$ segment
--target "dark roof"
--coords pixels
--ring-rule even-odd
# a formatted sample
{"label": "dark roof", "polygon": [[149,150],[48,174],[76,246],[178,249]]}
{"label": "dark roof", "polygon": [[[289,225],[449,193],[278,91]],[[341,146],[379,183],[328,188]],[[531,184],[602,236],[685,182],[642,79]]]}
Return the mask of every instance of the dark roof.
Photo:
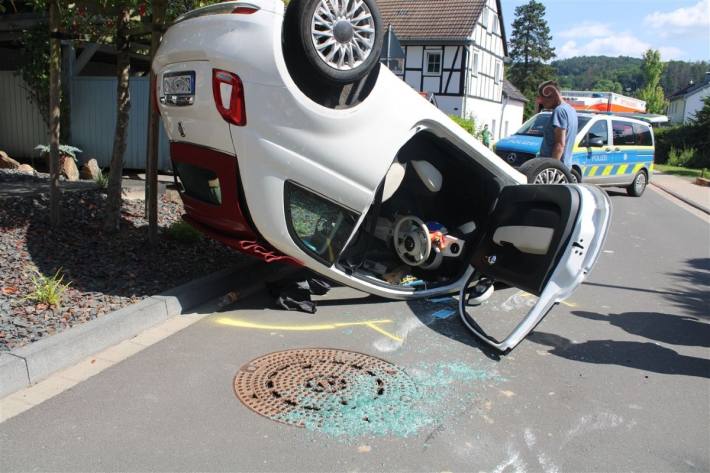
{"label": "dark roof", "polygon": [[503,93],[513,100],[516,100],[524,102],[528,102],[528,100],[525,95],[524,95],[511,83],[505,79],[503,81]]}
{"label": "dark roof", "polygon": [[384,25],[392,24],[398,36],[402,41],[423,40],[464,41],[470,37],[485,4],[485,0],[376,0],[382,15]]}
{"label": "dark roof", "polygon": [[708,72],[705,77],[705,81],[696,84],[690,83],[685,87],[674,93],[669,97],[669,100],[680,98],[693,93],[707,86],[710,86],[710,72]]}

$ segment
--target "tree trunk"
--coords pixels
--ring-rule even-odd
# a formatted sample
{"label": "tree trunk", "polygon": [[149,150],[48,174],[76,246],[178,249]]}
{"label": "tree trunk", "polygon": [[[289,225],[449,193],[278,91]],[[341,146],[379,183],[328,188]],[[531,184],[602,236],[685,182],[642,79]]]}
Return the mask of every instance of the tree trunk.
{"label": "tree trunk", "polygon": [[61,53],[60,49],[59,28],[60,22],[58,0],[50,0],[49,5],[50,59],[50,89],[49,93],[50,167],[50,222],[52,227],[57,227],[60,221],[59,204],[60,195],[59,186],[59,146],[60,124],[60,57]]}
{"label": "tree trunk", "polygon": [[120,228],[120,215],[122,200],[122,182],[123,160],[126,144],[130,105],[129,84],[130,65],[129,50],[129,40],[128,35],[129,31],[130,11],[128,7],[122,7],[118,15],[116,37],[117,59],[117,118],[111,162],[110,167],[107,204],[104,225],[104,229],[109,232],[117,232]]}
{"label": "tree trunk", "polygon": [[[157,170],[159,146],[159,117],[157,107],[157,97],[153,97],[157,89],[155,85],[157,78],[151,67],[150,80],[148,139],[148,149],[146,167],[146,211],[149,228],[149,245],[154,245],[158,242],[157,229],[158,212],[157,199],[158,189]],[[151,47],[150,56],[152,61],[160,43],[166,4],[165,0],[153,0]]]}

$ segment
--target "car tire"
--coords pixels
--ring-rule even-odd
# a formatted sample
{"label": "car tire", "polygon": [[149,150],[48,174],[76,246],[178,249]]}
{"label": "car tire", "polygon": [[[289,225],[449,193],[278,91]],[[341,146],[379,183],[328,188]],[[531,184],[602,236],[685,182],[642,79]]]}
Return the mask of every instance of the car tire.
{"label": "car tire", "polygon": [[643,169],[637,173],[632,182],[626,189],[628,194],[633,197],[639,197],[643,194],[648,183],[648,178],[646,173]]}
{"label": "car tire", "polygon": [[574,180],[573,183],[581,183],[582,181],[582,177],[580,173],[577,169],[573,168],[570,171],[571,174]]}
{"label": "car tire", "polygon": [[375,0],[360,0],[357,7],[350,12],[335,12],[333,3],[323,0],[294,0],[295,5],[288,5],[296,16],[299,30],[298,41],[306,59],[316,74],[327,81],[340,84],[357,82],[365,77],[378,65],[384,37],[381,16]]}
{"label": "car tire", "polygon": [[535,158],[524,163],[518,170],[526,176],[529,184],[568,184],[574,182],[574,178],[569,169],[561,161],[550,158]]}

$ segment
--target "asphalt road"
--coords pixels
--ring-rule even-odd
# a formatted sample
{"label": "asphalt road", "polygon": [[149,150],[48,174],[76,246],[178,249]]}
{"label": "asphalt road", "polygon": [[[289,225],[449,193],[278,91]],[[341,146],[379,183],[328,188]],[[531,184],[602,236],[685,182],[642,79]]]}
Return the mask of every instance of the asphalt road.
{"label": "asphalt road", "polygon": [[[29,470],[74,471],[150,470],[163,471],[531,471],[710,471],[710,225],[650,189],[641,199],[612,195],[615,215],[604,254],[588,280],[565,305],[557,307],[525,342],[501,359],[479,346],[455,316],[440,319],[432,315],[448,306],[446,302],[383,302],[345,288],[334,289],[320,304],[316,315],[264,309],[271,301],[260,293],[225,311],[216,313],[0,425],[1,471]],[[351,419],[319,430],[289,426],[258,415],[243,406],[233,392],[233,378],[242,365],[269,352],[302,347],[326,347],[357,351],[380,357],[404,369],[418,386],[419,398],[405,399],[407,407],[393,418]],[[478,312],[495,331],[508,326],[532,299],[513,289],[502,290]]]}

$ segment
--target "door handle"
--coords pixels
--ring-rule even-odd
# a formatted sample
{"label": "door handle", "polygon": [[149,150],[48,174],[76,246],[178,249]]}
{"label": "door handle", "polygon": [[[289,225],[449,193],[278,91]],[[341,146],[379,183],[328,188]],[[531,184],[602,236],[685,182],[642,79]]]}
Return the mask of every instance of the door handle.
{"label": "door handle", "polygon": [[619,152],[620,150],[620,148],[619,147],[615,147],[614,150],[615,152]]}
{"label": "door handle", "polygon": [[611,148],[607,147],[606,149],[605,147],[605,152],[611,152]]}

